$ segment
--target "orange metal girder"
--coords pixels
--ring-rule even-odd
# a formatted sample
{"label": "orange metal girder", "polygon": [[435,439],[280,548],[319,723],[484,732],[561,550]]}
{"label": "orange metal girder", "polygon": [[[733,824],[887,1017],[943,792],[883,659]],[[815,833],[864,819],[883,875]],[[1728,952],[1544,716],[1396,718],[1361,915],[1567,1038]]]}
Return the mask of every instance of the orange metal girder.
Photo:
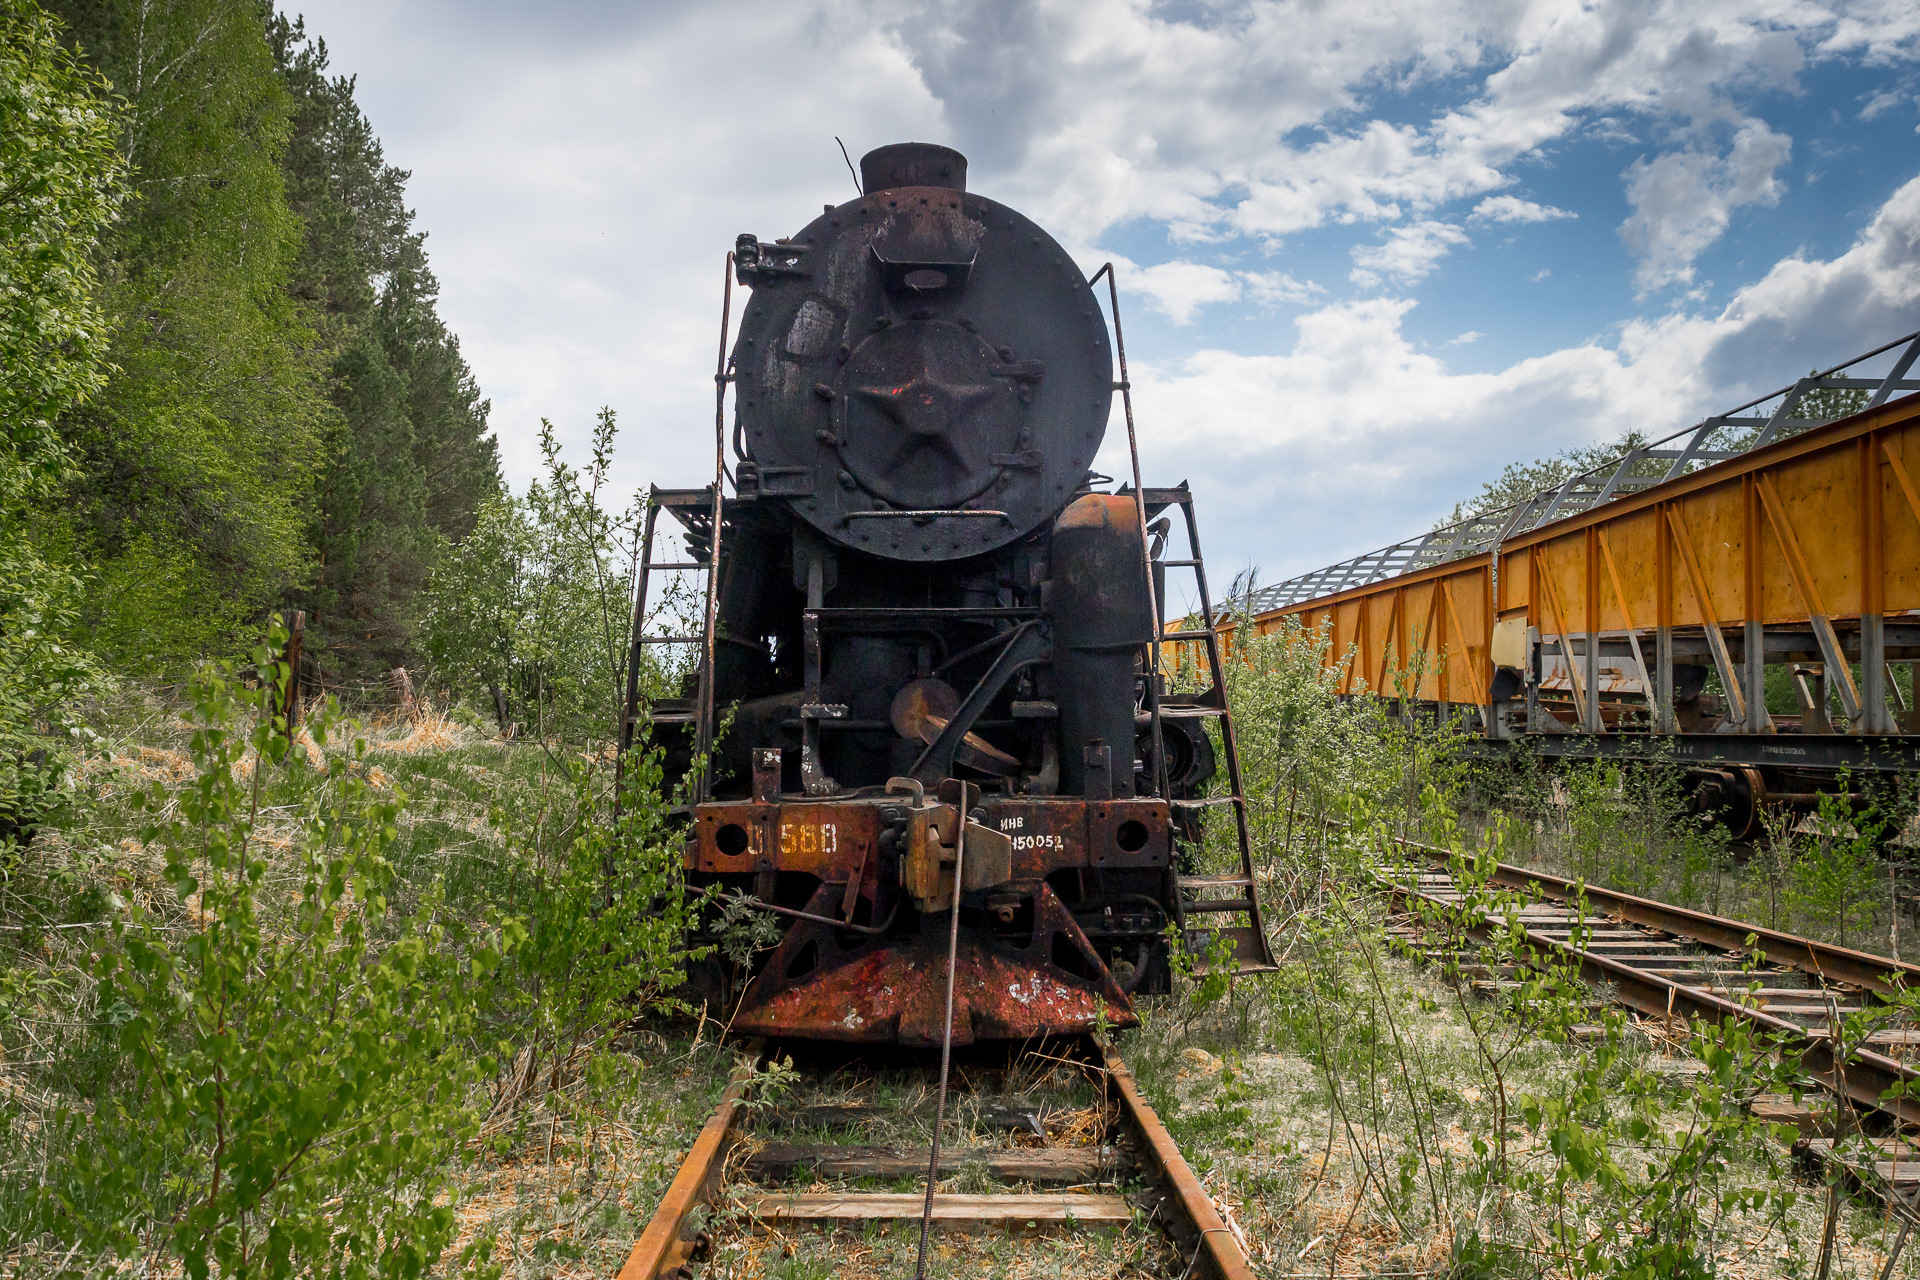
{"label": "orange metal girder", "polygon": [[1445,696],[1444,615],[1440,609],[1440,585],[1442,578],[1409,589],[1413,604],[1407,619],[1420,618],[1420,623],[1408,627],[1408,651],[1413,663],[1411,696],[1419,700],[1443,700]]}
{"label": "orange metal girder", "polygon": [[1920,424],[1911,424],[1883,433],[1878,440],[1878,460],[1884,461],[1882,516],[1883,574],[1883,608],[1890,614],[1920,609],[1920,491],[1915,487],[1920,478]]}
{"label": "orange metal girder", "polygon": [[[1822,602],[1838,617],[1876,608],[1891,614],[1920,608],[1920,516],[1910,504],[1891,459],[1920,458],[1920,397],[1911,395],[1868,414],[1809,432],[1513,538],[1502,549],[1499,602],[1503,610],[1527,605],[1536,624],[1540,609],[1526,597],[1529,550],[1592,525],[1608,528],[1636,619],[1651,612],[1641,625],[1700,625],[1704,622],[1677,563],[1668,572],[1670,587],[1663,601],[1659,509],[1674,504],[1693,535],[1693,551],[1725,625],[1746,620],[1750,590],[1758,597],[1759,620],[1777,623],[1803,622],[1806,611],[1782,554],[1764,528],[1756,477],[1768,475],[1798,532]],[[1912,520],[1887,517],[1902,511]]]}
{"label": "orange metal girder", "polygon": [[1550,623],[1544,619],[1544,610],[1536,605],[1532,615],[1535,624],[1546,634],[1558,633],[1564,627],[1569,633],[1578,634],[1587,630],[1589,596],[1588,585],[1588,560],[1585,531],[1578,531],[1540,546],[1535,560],[1545,598],[1541,603],[1560,612],[1559,618]]}
{"label": "orange metal girder", "polygon": [[1327,626],[1329,668],[1339,670],[1338,691],[1346,695],[1363,686],[1373,693],[1400,694],[1403,675],[1416,668],[1421,672],[1419,698],[1455,700],[1470,687],[1481,700],[1489,678],[1490,620],[1487,615],[1492,556],[1483,553],[1415,573],[1260,614],[1256,621],[1275,629],[1292,617],[1308,636]]}
{"label": "orange metal girder", "polygon": [[1489,590],[1490,564],[1483,563],[1444,579],[1450,633],[1449,664],[1463,670],[1474,702],[1485,705],[1491,677],[1490,634],[1491,623]]}
{"label": "orange metal girder", "polygon": [[1520,609],[1528,610],[1529,625],[1539,626],[1539,622],[1532,593],[1533,576],[1531,572],[1532,547],[1502,548],[1497,579],[1497,611],[1504,615]]}
{"label": "orange metal girder", "polygon": [[1729,483],[1682,498],[1675,503],[1689,536],[1693,561],[1720,617],[1712,620],[1697,611],[1697,600],[1681,604],[1680,617],[1681,622],[1706,625],[1716,622],[1736,623],[1742,618],[1746,578],[1747,524],[1742,477],[1731,477]]}
{"label": "orange metal girder", "polygon": [[[1463,689],[1455,674],[1463,661],[1475,676],[1466,682],[1482,698],[1493,616],[1522,611],[1541,632],[1636,629],[1644,638],[1659,627],[1731,627],[1753,620],[1779,625],[1809,622],[1809,597],[1836,618],[1920,612],[1920,396],[1907,396],[1875,411],[1809,432],[1512,538],[1500,548],[1497,576],[1487,553],[1263,614],[1276,624],[1292,615],[1308,630],[1332,617],[1330,664],[1352,657],[1339,684],[1343,693],[1363,684],[1392,693],[1391,673],[1417,654],[1425,665],[1417,692],[1425,699],[1458,697]],[[1773,529],[1763,488],[1801,549],[1800,574]],[[1535,593],[1536,569],[1547,571],[1565,621],[1550,621],[1548,601]],[[1612,570],[1596,549],[1604,528]],[[1701,595],[1711,599],[1713,618],[1702,609]]]}

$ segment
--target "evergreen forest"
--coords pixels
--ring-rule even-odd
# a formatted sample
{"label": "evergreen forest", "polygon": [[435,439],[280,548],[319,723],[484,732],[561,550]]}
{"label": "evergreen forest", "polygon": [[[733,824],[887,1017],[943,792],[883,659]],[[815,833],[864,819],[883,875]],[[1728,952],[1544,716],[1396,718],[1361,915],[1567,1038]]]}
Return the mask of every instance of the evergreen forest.
{"label": "evergreen forest", "polygon": [[4,342],[4,587],[0,587],[0,666],[11,755],[85,683],[112,676],[178,678],[202,658],[230,650],[273,609],[306,611],[304,687],[336,689],[418,659],[423,593],[434,571],[502,491],[487,404],[436,306],[438,286],[406,199],[407,173],[389,163],[347,77],[330,74],[325,42],[270,6],[216,0],[153,4],[116,0],[6,0],[0,135],[7,191],[0,198],[0,342]]}

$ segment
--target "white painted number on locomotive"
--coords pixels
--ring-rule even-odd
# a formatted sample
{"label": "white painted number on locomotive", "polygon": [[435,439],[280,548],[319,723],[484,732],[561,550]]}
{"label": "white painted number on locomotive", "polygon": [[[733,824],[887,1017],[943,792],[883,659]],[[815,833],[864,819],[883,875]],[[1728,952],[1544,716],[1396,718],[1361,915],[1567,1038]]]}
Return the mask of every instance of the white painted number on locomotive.
{"label": "white painted number on locomotive", "polygon": [[780,830],[780,853],[788,855],[798,854],[837,853],[837,825],[832,823],[796,823],[781,825]]}
{"label": "white painted number on locomotive", "polygon": [[[1064,850],[1064,842],[1060,836],[1052,834],[1016,835],[1012,836],[1011,843],[1014,850],[1033,849]],[[998,825],[1002,833],[1020,832],[1026,826],[1025,817],[1020,815],[1000,817]]]}

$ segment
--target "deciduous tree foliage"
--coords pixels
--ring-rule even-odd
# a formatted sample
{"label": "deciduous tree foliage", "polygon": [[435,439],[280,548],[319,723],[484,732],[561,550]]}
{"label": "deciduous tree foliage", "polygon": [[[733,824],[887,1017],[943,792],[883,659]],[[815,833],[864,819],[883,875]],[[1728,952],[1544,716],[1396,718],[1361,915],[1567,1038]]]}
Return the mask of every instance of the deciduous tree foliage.
{"label": "deciduous tree foliage", "polygon": [[58,0],[49,6],[67,25],[71,44],[101,73],[124,103],[118,142],[130,170],[134,200],[100,248],[101,297],[111,318],[113,374],[101,391],[61,423],[80,467],[63,531],[68,555],[94,568],[85,621],[91,637],[118,666],[138,669],[193,655],[219,640],[305,572],[307,512],[330,415],[306,312],[284,288],[301,243],[301,224],[287,204],[281,164],[294,106],[265,38],[263,10],[228,0]]}
{"label": "deciduous tree foliage", "polygon": [[124,175],[114,148],[115,114],[98,84],[57,41],[57,25],[29,0],[0,0],[0,841],[11,842],[30,833],[55,770],[34,724],[56,720],[62,703],[96,674],[86,656],[65,639],[79,585],[74,575],[42,554],[27,537],[69,469],[71,460],[52,421],[100,384],[107,323],[95,300],[94,243],[118,211]]}
{"label": "deciduous tree foliage", "polygon": [[[1508,465],[1498,478],[1483,485],[1479,492],[1455,508],[1437,527],[1442,527],[1468,517],[1502,510],[1544,491],[1556,489],[1577,475],[1611,464],[1629,452],[1652,444],[1648,436],[1636,427],[1617,440],[1594,445],[1572,447],[1553,457]],[[1857,389],[1819,389],[1808,393],[1793,407],[1795,420],[1824,422],[1846,417],[1865,408],[1871,393]],[[1628,475],[1656,481],[1665,475],[1670,460],[1659,458],[1639,459]],[[1741,449],[1750,444],[1758,429],[1726,429],[1716,448]],[[1633,491],[1622,489],[1615,496],[1624,497]],[[1762,406],[1761,413],[1770,413],[1772,406]]]}
{"label": "deciduous tree foliage", "polygon": [[95,250],[110,376],[93,397],[60,417],[60,434],[76,465],[62,519],[40,535],[49,552],[91,568],[83,627],[118,669],[170,671],[220,648],[273,602],[309,609],[308,651],[327,684],[408,661],[416,599],[442,546],[463,538],[500,479],[484,400],[434,305],[439,290],[403,196],[407,173],[388,165],[347,79],[328,75],[325,46],[259,0],[51,0],[70,44],[123,103],[116,140],[134,190],[127,214]]}

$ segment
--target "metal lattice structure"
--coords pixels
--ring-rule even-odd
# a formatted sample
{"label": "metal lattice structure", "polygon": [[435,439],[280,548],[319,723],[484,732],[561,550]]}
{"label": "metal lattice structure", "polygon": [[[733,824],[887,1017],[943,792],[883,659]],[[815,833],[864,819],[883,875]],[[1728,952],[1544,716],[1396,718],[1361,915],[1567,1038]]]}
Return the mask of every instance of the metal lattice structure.
{"label": "metal lattice structure", "polygon": [[[1876,408],[1897,393],[1920,390],[1920,377],[1908,377],[1920,352],[1920,331],[1898,339],[1619,456],[1510,506],[1474,515],[1407,540],[1255,590],[1228,603],[1233,614],[1257,615],[1498,548],[1503,541],[1624,496],[1665,482],[1832,421],[1835,416],[1795,417],[1813,393],[1828,391],[1869,391],[1864,409]],[[1849,370],[1904,345],[1886,375],[1878,378],[1847,376]]]}

